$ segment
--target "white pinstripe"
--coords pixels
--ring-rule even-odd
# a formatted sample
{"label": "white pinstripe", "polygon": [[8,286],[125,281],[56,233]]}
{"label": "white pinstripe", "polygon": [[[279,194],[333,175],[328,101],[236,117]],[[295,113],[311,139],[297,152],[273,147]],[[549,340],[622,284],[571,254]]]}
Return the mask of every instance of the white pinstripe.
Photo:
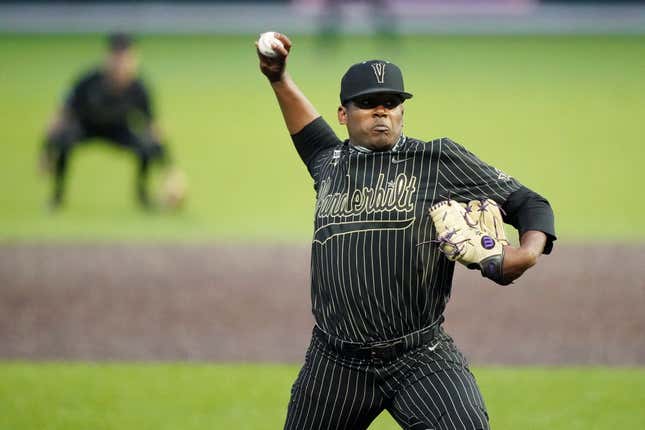
{"label": "white pinstripe", "polygon": [[[473,389],[466,386],[461,378],[457,378],[457,380],[462,387],[468,403],[468,407],[472,410],[475,410],[478,406],[474,398],[472,400],[469,396],[469,389]],[[478,419],[478,424],[480,428],[484,428],[487,424],[487,423],[483,421],[480,415],[476,415],[477,421]],[[456,384],[450,379],[456,389],[457,389]],[[483,400],[481,403],[483,404]],[[473,424],[475,424],[474,422],[473,420]],[[471,418],[472,420],[472,415]]]}
{"label": "white pinstripe", "polygon": [[[331,376],[328,380],[335,381],[342,381],[342,374],[343,366],[333,366]],[[329,398],[331,394],[331,389],[333,384],[329,382],[326,396],[324,401],[322,402],[323,408],[321,412],[321,419],[325,416],[325,412],[327,408]],[[337,368],[339,372],[338,378],[334,378],[334,373]],[[338,392],[337,393],[334,402],[334,406],[336,401]],[[320,406],[320,403],[317,403],[317,407]],[[314,414],[314,420],[317,414]],[[328,423],[331,425],[331,422]]]}

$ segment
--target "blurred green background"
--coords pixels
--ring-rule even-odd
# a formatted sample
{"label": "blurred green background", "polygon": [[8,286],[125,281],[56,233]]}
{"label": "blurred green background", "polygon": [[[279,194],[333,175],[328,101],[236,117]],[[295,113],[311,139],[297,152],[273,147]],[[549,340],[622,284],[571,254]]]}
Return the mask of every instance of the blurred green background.
{"label": "blurred green background", "polygon": [[[141,36],[139,45],[144,75],[155,93],[158,116],[176,160],[189,176],[189,199],[182,213],[167,215],[141,213],[135,205],[132,187],[134,164],[130,155],[103,145],[84,146],[73,154],[66,208],[53,215],[44,210],[50,182],[37,174],[37,156],[46,124],[73,80],[84,70],[101,61],[104,47],[103,35],[0,35],[0,98],[2,105],[0,176],[0,240],[239,240],[307,240],[311,233],[314,194],[311,181],[293,148],[271,90],[258,69],[252,36]],[[448,136],[548,198],[555,209],[558,231],[562,240],[643,240],[645,225],[641,222],[645,204],[638,196],[645,177],[642,167],[645,106],[645,36],[402,36],[393,40],[356,36],[344,37],[337,46],[325,48],[312,36],[297,36],[288,66],[295,80],[342,137],[347,136],[336,120],[340,76],[353,62],[376,57],[388,59],[402,66],[408,90],[416,96],[406,104],[405,133],[425,140]]]}

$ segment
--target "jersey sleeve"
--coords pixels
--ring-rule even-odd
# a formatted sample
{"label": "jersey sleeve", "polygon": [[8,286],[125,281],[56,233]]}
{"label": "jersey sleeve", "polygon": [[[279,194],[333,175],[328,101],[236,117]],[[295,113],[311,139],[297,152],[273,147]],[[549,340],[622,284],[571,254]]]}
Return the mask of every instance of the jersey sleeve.
{"label": "jersey sleeve", "polygon": [[523,186],[511,194],[504,203],[502,207],[504,221],[514,226],[519,232],[520,236],[527,231],[532,230],[541,231],[548,237],[543,251],[544,254],[549,254],[553,247],[553,243],[556,239],[554,216],[553,211],[549,203],[546,198]]}
{"label": "jersey sleeve", "polygon": [[474,154],[452,140],[445,138],[440,141],[441,147],[438,168],[440,193],[442,197],[464,202],[476,199],[480,200],[489,198],[501,205],[505,202],[509,195],[520,188],[521,184],[515,179],[496,168],[482,161]]}
{"label": "jersey sleeve", "polygon": [[314,166],[317,158],[326,150],[338,146],[341,142],[334,132],[325,120],[320,116],[305,126],[302,130],[295,134],[291,135],[293,141],[296,149],[300,157],[306,166],[311,176],[315,178]]}

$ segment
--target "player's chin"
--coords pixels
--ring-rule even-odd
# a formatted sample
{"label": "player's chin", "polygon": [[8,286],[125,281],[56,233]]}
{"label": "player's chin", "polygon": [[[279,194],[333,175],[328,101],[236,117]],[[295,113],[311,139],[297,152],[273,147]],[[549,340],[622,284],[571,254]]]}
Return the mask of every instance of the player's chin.
{"label": "player's chin", "polygon": [[378,133],[373,133],[370,140],[371,146],[374,150],[379,151],[384,151],[390,149],[394,144],[394,140],[390,132],[380,132]]}

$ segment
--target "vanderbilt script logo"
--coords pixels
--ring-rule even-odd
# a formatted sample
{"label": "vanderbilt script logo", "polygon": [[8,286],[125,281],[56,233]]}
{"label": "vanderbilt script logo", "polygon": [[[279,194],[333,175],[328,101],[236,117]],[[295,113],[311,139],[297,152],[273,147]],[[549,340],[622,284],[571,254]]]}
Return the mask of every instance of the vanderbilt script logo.
{"label": "vanderbilt script logo", "polygon": [[380,174],[374,187],[355,188],[351,193],[349,191],[335,193],[331,193],[331,183],[329,179],[322,181],[316,205],[316,216],[320,218],[332,216],[353,216],[357,215],[391,211],[408,212],[414,210],[414,196],[417,178],[414,176],[408,177],[405,173],[401,173],[393,180],[386,183],[384,174]]}

